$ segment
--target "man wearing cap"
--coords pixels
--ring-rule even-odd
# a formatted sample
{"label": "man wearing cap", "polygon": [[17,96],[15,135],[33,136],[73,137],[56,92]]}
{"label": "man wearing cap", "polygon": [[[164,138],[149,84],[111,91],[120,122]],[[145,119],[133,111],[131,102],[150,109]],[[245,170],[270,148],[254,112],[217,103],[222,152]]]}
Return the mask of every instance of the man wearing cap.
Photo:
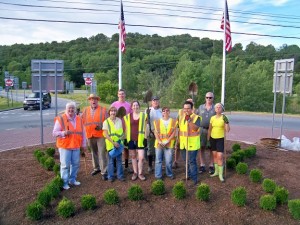
{"label": "man wearing cap", "polygon": [[88,145],[90,146],[92,154],[92,161],[94,170],[92,171],[91,175],[95,175],[101,171],[102,177],[103,180],[107,180],[107,154],[105,142],[105,139],[103,135],[103,123],[106,119],[108,117],[106,108],[99,105],[98,102],[100,99],[100,97],[94,94],[90,94],[89,98],[90,106],[86,107],[83,112],[82,116],[83,124],[85,127],[86,132],[86,136],[88,140]]}
{"label": "man wearing cap", "polygon": [[154,144],[155,144],[154,125],[154,121],[162,118],[162,111],[159,105],[159,97],[155,96],[152,99],[151,103],[151,107],[148,109],[150,110],[146,109],[146,111],[149,121],[147,127],[147,135],[148,133],[147,142],[147,147],[148,167],[148,171],[150,174],[153,170],[153,166],[152,166],[155,154],[155,149]]}

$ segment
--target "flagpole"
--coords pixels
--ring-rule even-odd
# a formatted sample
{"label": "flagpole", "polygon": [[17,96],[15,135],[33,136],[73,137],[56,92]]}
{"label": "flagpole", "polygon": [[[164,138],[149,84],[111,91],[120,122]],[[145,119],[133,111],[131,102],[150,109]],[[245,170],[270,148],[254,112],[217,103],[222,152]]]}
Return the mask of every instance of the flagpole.
{"label": "flagpole", "polygon": [[119,89],[123,88],[122,87],[122,57],[121,44],[122,36],[121,38],[122,33],[121,24],[122,20],[121,22],[121,14],[122,0],[120,2],[120,13],[119,28]]}
{"label": "flagpole", "polygon": [[226,1],[227,0],[224,0],[224,21],[223,38],[223,52],[222,69],[222,79],[221,96],[221,102],[225,107],[224,101],[225,103],[225,88],[226,66],[226,32],[227,18]]}

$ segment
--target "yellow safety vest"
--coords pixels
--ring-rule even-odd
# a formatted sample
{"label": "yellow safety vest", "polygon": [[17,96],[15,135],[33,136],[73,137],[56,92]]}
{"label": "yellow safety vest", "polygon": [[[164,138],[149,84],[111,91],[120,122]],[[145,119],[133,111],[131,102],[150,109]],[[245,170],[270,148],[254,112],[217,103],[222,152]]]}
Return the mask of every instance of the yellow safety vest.
{"label": "yellow safety vest", "polygon": [[[164,126],[163,119],[159,119],[154,121],[154,127],[159,136],[161,141],[165,141],[168,140],[171,135],[172,135],[176,128],[177,120],[170,118],[170,121],[167,128]],[[166,146],[165,144],[165,147],[170,148],[174,148],[175,140],[175,135]],[[156,149],[158,146],[158,141],[156,138],[154,146]]]}
{"label": "yellow safety vest", "polygon": [[[185,121],[185,114],[184,114],[179,117],[179,135],[180,145],[180,149],[185,149],[189,151],[194,151],[200,149],[200,126],[197,130],[189,129],[188,131],[187,126],[187,121]],[[193,123],[195,123],[199,117],[201,121],[201,117],[193,113],[193,114],[190,115],[191,121]]]}
{"label": "yellow safety vest", "polygon": [[[138,132],[138,147],[145,147],[143,143],[144,142],[145,134],[146,121],[147,115],[145,113],[141,112],[140,113],[139,119]],[[124,118],[126,129],[126,138],[128,142],[131,140],[131,134],[130,115],[132,115],[131,113],[129,114],[127,114]]]}
{"label": "yellow safety vest", "polygon": [[[107,121],[108,127],[108,134],[113,141],[116,142],[120,140],[123,135],[123,128],[121,127],[120,129],[116,129],[114,124],[109,117],[106,121]],[[113,149],[114,147],[114,145],[107,139],[105,139],[106,144],[106,148],[108,152],[109,151]]]}

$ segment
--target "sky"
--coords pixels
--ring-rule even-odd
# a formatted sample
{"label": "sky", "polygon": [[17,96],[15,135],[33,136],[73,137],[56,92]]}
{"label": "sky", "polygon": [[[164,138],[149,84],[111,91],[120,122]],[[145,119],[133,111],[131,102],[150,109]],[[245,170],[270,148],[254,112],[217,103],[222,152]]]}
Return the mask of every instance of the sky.
{"label": "sky", "polygon": [[[102,33],[109,37],[118,32],[118,23],[120,15],[120,0],[0,0],[0,45],[26,44],[57,41],[58,42],[74,40],[81,37],[89,38],[98,34]],[[193,37],[217,39],[222,41],[223,37],[220,27],[224,5],[224,0],[184,0],[123,0],[126,28],[126,32],[165,36],[189,33]],[[252,42],[266,46],[271,44],[276,48],[280,48],[283,44],[291,45],[295,44],[300,46],[300,0],[228,0],[228,4],[233,44],[240,43],[245,47]],[[32,20],[59,21],[69,21],[69,23],[63,22],[59,23],[36,21]],[[258,36],[257,34],[264,35],[270,36]]]}

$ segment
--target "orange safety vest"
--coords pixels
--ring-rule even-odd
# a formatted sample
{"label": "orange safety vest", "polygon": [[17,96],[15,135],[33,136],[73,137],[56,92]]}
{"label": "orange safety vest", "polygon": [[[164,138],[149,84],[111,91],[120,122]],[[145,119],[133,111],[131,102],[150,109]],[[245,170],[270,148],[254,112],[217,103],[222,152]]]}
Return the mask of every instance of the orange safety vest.
{"label": "orange safety vest", "polygon": [[62,114],[64,115],[57,116],[56,119],[60,124],[62,131],[67,131],[67,130],[71,132],[72,133],[64,137],[57,137],[56,142],[56,144],[58,148],[71,149],[77,149],[81,147],[83,138],[83,127],[81,118],[78,116],[76,116],[76,128],[74,128],[72,124],[68,119],[66,114]]}
{"label": "orange safety vest", "polygon": [[[163,124],[163,119],[159,119],[154,121],[154,124],[155,130],[158,134],[160,138],[161,141],[166,141],[172,135],[176,128],[177,120],[170,118],[170,121],[166,130]],[[175,136],[174,136],[165,147],[168,148],[174,148],[175,140]],[[158,146],[158,141],[156,138],[154,147],[157,148]]]}
{"label": "orange safety vest", "polygon": [[[93,118],[91,112],[92,111],[91,107],[88,107],[84,109],[82,116],[83,124],[85,127],[86,132],[86,136],[87,138],[96,137],[104,137],[102,127],[103,127],[103,123],[107,117],[107,112],[105,107],[98,106],[94,113],[94,114]],[[100,130],[96,130],[96,126],[99,126]]]}

